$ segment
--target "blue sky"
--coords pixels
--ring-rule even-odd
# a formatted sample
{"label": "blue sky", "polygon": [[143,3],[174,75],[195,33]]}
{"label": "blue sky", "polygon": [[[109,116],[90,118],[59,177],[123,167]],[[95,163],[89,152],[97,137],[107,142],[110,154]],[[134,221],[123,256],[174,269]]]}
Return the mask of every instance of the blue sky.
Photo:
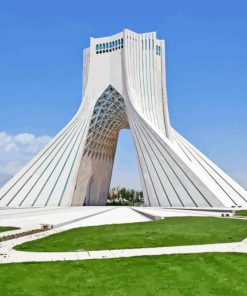
{"label": "blue sky", "polygon": [[[13,174],[64,126],[77,110],[81,100],[82,72],[82,50],[89,45],[89,36],[107,36],[128,28],[137,32],[157,31],[158,37],[166,40],[166,59],[169,108],[172,125],[198,148],[247,188],[247,16],[247,1],[127,1],[123,2],[91,1],[1,1],[0,3],[0,184]],[[112,184],[140,188],[139,177],[130,132],[122,130],[118,146]]]}

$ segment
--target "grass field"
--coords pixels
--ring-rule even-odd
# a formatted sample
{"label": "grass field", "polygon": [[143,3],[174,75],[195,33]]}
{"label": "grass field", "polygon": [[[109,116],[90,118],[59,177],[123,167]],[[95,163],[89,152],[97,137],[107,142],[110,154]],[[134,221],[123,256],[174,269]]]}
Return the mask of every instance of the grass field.
{"label": "grass field", "polygon": [[235,212],[235,216],[247,216],[247,210],[240,210]]}
{"label": "grass field", "polygon": [[37,251],[49,251],[53,252],[62,251],[90,250],[118,249],[163,246],[189,245],[200,244],[230,242],[240,241],[247,237],[247,221],[234,219],[207,217],[181,217],[177,218],[169,218],[162,220],[151,222],[99,226],[91,227],[85,227],[74,229],[49,236],[45,238],[25,243],[15,247],[16,250]]}
{"label": "grass field", "polygon": [[3,232],[14,230],[21,229],[17,227],[3,226],[5,227],[1,226],[0,227],[0,233]]}
{"label": "grass field", "polygon": [[25,263],[0,265],[0,283],[1,295],[6,296],[27,296],[31,295],[40,296],[61,296],[65,295],[76,296],[102,296],[162,296],[180,296],[209,295],[242,296],[247,295],[247,274],[246,270],[247,262],[247,255],[241,254],[208,253],[208,254],[173,255],[163,256],[150,256],[130,258],[77,261],[67,262],[31,263]]}

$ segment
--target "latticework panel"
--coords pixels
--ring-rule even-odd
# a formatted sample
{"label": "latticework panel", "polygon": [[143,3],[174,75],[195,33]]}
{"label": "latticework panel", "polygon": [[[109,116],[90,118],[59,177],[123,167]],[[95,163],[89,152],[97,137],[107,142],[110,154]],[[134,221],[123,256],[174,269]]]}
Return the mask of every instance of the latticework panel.
{"label": "latticework panel", "polygon": [[125,102],[122,96],[110,85],[103,93],[96,102],[90,124],[88,135],[84,152],[84,155],[104,160],[112,160],[114,156],[116,143],[118,136],[119,131],[125,128],[129,128],[128,119],[127,119]]}

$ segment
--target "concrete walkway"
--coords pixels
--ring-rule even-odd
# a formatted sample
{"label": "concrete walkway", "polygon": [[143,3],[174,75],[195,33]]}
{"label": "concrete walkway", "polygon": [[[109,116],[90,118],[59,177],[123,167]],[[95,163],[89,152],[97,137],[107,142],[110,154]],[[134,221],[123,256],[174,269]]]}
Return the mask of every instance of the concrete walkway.
{"label": "concrete walkway", "polygon": [[247,253],[247,240],[236,243],[209,244],[205,245],[180,246],[172,247],[159,247],[149,248],[127,249],[109,250],[91,251],[69,252],[22,252],[7,248],[1,248],[0,261],[1,264],[7,263],[28,262],[37,262],[60,261],[82,260],[93,259],[117,258],[128,257],[159,255],[178,254],[206,253],[211,252],[228,252]]}

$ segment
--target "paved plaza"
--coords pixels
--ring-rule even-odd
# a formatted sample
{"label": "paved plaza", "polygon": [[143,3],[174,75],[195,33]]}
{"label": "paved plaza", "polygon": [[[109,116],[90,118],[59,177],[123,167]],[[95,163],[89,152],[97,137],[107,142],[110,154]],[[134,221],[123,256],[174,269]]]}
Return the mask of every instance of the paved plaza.
{"label": "paved plaza", "polygon": [[[186,246],[164,247],[112,250],[88,251],[64,252],[25,252],[13,250],[13,246],[29,241],[45,237],[52,234],[79,227],[140,222],[145,222],[168,217],[198,216],[199,217],[220,217],[227,214],[232,216],[231,209],[227,212],[226,209],[215,209],[211,211],[184,209],[169,209],[146,207],[79,207],[57,208],[32,208],[0,209],[0,226],[13,226],[20,227],[20,229],[7,232],[8,235],[41,228],[41,224],[48,224],[53,225],[53,229],[46,231],[13,239],[0,243],[0,263],[27,262],[40,262],[49,261],[72,260],[97,259],[127,257],[149,255],[176,254],[198,253],[211,252],[238,252],[247,253],[247,239],[241,242]],[[230,217],[222,219],[232,219]],[[7,233],[2,233],[2,237]]]}

